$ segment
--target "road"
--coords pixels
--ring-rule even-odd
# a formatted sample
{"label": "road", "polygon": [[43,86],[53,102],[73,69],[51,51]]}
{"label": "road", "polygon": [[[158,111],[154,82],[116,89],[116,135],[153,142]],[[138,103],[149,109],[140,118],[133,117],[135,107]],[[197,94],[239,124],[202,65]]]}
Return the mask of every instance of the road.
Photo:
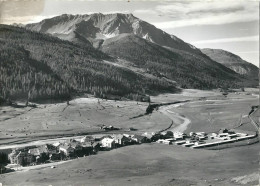
{"label": "road", "polygon": [[178,132],[184,132],[187,128],[187,126],[191,123],[190,119],[187,118],[182,116],[179,114],[170,110],[170,109],[178,107],[187,103],[177,103],[179,104],[174,104],[166,106],[162,106],[159,108],[159,112],[160,112],[168,117],[172,120],[174,124],[173,123],[173,128],[170,130],[174,132],[180,131]]}

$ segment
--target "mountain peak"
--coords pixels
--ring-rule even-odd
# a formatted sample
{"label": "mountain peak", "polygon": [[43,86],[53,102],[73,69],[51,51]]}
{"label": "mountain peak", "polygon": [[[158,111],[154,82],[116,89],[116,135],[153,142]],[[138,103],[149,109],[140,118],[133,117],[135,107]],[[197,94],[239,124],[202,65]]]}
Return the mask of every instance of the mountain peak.
{"label": "mountain peak", "polygon": [[134,34],[149,41],[165,47],[197,53],[201,54],[201,51],[173,35],[171,35],[156,27],[136,17],[130,13],[125,14],[123,13],[117,13],[109,14],[96,13],[88,15],[71,15],[65,14],[47,20],[39,23],[31,24],[25,26],[30,29],[46,33],[52,34],[62,39],[72,40],[73,41],[76,36],[80,37],[93,43],[94,47],[96,42],[100,43],[100,40],[105,40],[112,37],[118,36],[119,34],[130,33]]}

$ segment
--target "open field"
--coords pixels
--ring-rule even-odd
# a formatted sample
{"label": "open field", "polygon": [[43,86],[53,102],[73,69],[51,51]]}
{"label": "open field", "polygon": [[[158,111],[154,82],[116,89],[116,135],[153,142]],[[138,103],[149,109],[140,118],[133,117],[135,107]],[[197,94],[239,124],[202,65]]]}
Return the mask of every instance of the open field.
{"label": "open field", "polygon": [[254,174],[258,169],[259,144],[233,148],[218,151],[202,150],[196,150],[173,145],[164,145],[156,144],[145,144],[134,146],[129,146],[109,151],[100,153],[98,155],[85,157],[58,165],[56,169],[51,169],[50,166],[46,167],[1,175],[0,179],[4,185],[96,185],[239,185],[234,181],[246,181],[246,185],[257,185],[257,179],[256,175],[249,179],[241,179],[241,177]]}
{"label": "open field", "polygon": [[[103,124],[122,128],[122,131],[112,131],[112,133],[119,132],[128,132],[130,127],[138,129],[137,133],[150,132],[158,131],[168,127],[173,120],[173,127],[180,127],[174,130],[201,131],[212,132],[224,127],[229,128],[234,127],[239,124],[239,119],[242,115],[242,128],[244,127],[248,130],[253,130],[246,116],[250,110],[251,106],[256,104],[257,98],[255,95],[246,95],[246,93],[236,94],[229,94],[227,98],[219,92],[211,91],[186,90],[182,93],[178,94],[166,94],[151,98],[153,102],[162,103],[167,103],[177,101],[191,100],[188,103],[177,105],[164,106],[151,114],[131,119],[132,117],[144,114],[148,104],[132,101],[121,101],[99,100],[99,104],[97,98],[79,98],[72,101],[68,107],[66,103],[48,104],[40,104],[35,108],[24,108],[0,107],[0,134],[1,144],[20,143],[33,140],[86,134],[105,133],[99,128]],[[178,126],[186,121],[186,126]]]}
{"label": "open field", "polygon": [[32,109],[21,114],[20,110],[9,107],[1,107],[2,112],[1,115],[5,115],[5,120],[0,121],[0,135],[1,143],[22,142],[32,139],[48,138],[57,136],[86,134],[101,133],[105,132],[99,128],[103,124],[122,128],[122,131],[128,131],[130,127],[136,128],[141,133],[145,131],[157,131],[167,127],[171,124],[171,120],[159,112],[155,113],[154,114],[133,119],[128,118],[144,114],[148,104],[146,103],[140,103],[129,101],[122,101],[118,102],[112,101],[100,100],[100,104],[98,104],[98,99],[94,98],[80,98],[73,101],[71,101],[69,106],[64,103],[54,104],[38,105],[38,108]]}
{"label": "open field", "polygon": [[[168,127],[173,122],[172,127],[168,130],[189,132],[194,131],[216,132],[221,128],[234,128],[245,130],[256,131],[247,116],[252,106],[258,104],[258,95],[252,94],[253,90],[249,92],[231,93],[226,97],[216,91],[185,90],[182,94],[166,94],[152,97],[152,101],[157,103],[189,100],[189,102],[163,106],[156,110],[152,114],[130,119],[144,113],[148,105],[147,103],[139,103],[132,101],[116,101],[99,100],[95,98],[79,98],[71,101],[69,106],[64,103],[38,105],[38,108],[32,109],[25,108],[21,109],[16,109],[9,107],[2,107],[0,111],[0,147],[4,148],[15,143],[22,143],[44,139],[49,142],[51,138],[74,135],[93,134],[102,134],[106,133],[98,127],[103,124],[123,128],[118,131],[113,131],[109,133],[138,133],[158,131]],[[41,166],[3,175],[0,176],[0,183],[7,185],[75,185],[119,185],[242,185],[257,185],[257,180],[259,149],[259,143],[251,145],[219,150],[203,150],[186,148],[174,145],[152,144],[146,144],[130,146],[105,152],[101,152],[96,155],[74,160],[60,164],[54,170],[47,166]],[[137,131],[127,131],[131,127],[138,129]]]}

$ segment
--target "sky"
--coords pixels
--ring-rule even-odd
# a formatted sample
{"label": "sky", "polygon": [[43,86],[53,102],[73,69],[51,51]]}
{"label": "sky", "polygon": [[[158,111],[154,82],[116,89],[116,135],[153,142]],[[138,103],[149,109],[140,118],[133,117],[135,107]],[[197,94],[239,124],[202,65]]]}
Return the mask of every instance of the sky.
{"label": "sky", "polygon": [[213,48],[226,50],[238,55],[245,60],[259,66],[259,0],[177,0],[165,1],[159,0],[147,1],[135,0],[107,1],[73,0],[0,0],[0,23],[6,24],[21,23],[23,24],[41,21],[43,19],[52,17],[63,14],[72,14],[111,13],[131,13],[135,16],[154,25],[159,28],[182,39],[186,42],[190,43],[199,48]]}

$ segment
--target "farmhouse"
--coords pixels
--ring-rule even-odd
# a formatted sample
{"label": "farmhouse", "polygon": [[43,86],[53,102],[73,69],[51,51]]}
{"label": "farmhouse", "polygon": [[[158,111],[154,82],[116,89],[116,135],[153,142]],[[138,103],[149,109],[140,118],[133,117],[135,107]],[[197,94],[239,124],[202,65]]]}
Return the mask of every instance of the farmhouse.
{"label": "farmhouse", "polygon": [[105,136],[101,138],[101,146],[104,148],[115,148],[115,140],[110,136]]}
{"label": "farmhouse", "polygon": [[50,144],[47,144],[37,147],[38,148],[40,153],[44,153],[48,154],[57,153],[58,151],[58,149],[54,146]]}
{"label": "farmhouse", "polygon": [[115,141],[115,142],[118,146],[122,146],[127,145],[131,143],[131,139],[130,138],[125,136],[126,135],[119,134],[118,135],[114,135],[112,136]]}
{"label": "farmhouse", "polygon": [[62,152],[67,156],[71,156],[74,152],[74,147],[73,149],[70,145],[66,144],[63,144],[59,147],[59,151]]}
{"label": "farmhouse", "polygon": [[10,162],[15,164],[22,165],[22,166],[30,164],[34,162],[35,161],[35,157],[33,155],[29,154],[26,152],[19,151],[17,155],[17,152],[12,153],[14,152],[12,152],[9,156]]}
{"label": "farmhouse", "polygon": [[83,137],[80,141],[81,143],[88,142],[93,142],[96,140],[91,136],[87,136]]}
{"label": "farmhouse", "polygon": [[145,136],[134,134],[136,135],[132,136],[132,140],[136,141],[138,143],[146,143],[147,141],[147,137]]}
{"label": "farmhouse", "polygon": [[74,141],[68,144],[69,145],[76,151],[81,151],[82,150],[82,146],[80,142]]}

